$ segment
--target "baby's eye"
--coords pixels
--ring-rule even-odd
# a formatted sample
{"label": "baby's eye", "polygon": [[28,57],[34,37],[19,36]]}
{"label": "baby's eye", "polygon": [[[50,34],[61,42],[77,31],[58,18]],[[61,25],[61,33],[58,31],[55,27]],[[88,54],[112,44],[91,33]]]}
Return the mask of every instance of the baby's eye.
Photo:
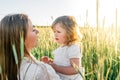
{"label": "baby's eye", "polygon": [[62,33],[59,31],[57,31],[57,33]]}

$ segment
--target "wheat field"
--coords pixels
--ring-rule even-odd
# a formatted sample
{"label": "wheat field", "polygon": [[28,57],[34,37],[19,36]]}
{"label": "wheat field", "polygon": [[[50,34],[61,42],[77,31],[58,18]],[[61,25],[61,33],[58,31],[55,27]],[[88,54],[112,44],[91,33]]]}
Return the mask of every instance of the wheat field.
{"label": "wheat field", "polygon": [[[116,29],[112,26],[108,28],[98,28],[98,29],[90,27],[81,27],[80,30],[83,36],[81,43],[82,43],[82,47],[81,45],[83,57],[82,58],[82,65],[85,69],[85,74],[84,76],[86,80],[119,80],[120,78],[120,34],[118,32],[119,29],[118,28],[116,32]],[[32,50],[32,54],[40,61],[42,56],[47,56],[51,58],[54,58],[54,56],[50,53],[59,46],[54,40],[54,36],[51,28],[49,27],[38,27],[40,26],[36,27],[39,31],[38,40],[38,46]]]}

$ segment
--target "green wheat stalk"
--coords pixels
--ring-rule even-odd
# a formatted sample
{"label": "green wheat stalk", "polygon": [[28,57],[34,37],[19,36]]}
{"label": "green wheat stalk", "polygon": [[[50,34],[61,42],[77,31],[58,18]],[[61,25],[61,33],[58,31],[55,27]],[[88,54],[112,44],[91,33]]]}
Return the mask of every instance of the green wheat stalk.
{"label": "green wheat stalk", "polygon": [[2,74],[2,69],[0,64],[0,74]]}
{"label": "green wheat stalk", "polygon": [[114,80],[119,80],[120,78],[120,71],[116,79]]}
{"label": "green wheat stalk", "polygon": [[20,49],[21,55],[21,59],[23,59],[24,55],[24,43],[23,34],[21,35],[20,44]]}
{"label": "green wheat stalk", "polygon": [[76,71],[82,76],[83,80],[86,80],[82,73],[81,72],[78,66],[73,62],[73,66]]}
{"label": "green wheat stalk", "polygon": [[18,59],[16,50],[15,45],[14,43],[12,46],[12,47],[15,60],[15,61],[18,66]]}
{"label": "green wheat stalk", "polygon": [[0,72],[1,80],[3,76],[2,75],[2,68],[0,64]]}

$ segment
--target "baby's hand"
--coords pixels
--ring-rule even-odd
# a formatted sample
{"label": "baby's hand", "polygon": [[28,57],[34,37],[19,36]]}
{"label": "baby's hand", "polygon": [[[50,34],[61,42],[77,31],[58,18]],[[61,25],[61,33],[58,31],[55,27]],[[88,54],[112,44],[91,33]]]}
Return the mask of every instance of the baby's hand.
{"label": "baby's hand", "polygon": [[53,63],[53,59],[49,58],[49,62],[48,60],[49,63]]}
{"label": "baby's hand", "polygon": [[52,63],[54,61],[52,59],[47,56],[43,56],[42,59],[43,62],[46,63]]}

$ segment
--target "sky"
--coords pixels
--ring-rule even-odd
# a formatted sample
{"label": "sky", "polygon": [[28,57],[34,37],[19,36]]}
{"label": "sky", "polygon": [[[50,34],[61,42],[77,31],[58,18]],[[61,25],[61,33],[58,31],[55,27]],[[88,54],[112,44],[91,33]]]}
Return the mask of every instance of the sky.
{"label": "sky", "polygon": [[[27,14],[30,18],[33,24],[42,26],[51,25],[54,20],[58,17],[64,15],[70,15],[75,16],[76,19],[78,24],[81,26],[83,26],[86,22],[87,21],[89,25],[94,26],[96,26],[96,0],[0,0],[0,21],[5,15],[10,14],[19,13],[23,13]],[[111,24],[115,24],[115,11],[117,7],[117,11],[118,15],[117,18],[118,22],[118,25],[120,25],[120,4],[119,6],[120,0],[99,0],[99,24],[102,25],[103,21],[105,22],[105,26],[110,26]],[[88,12],[88,17],[86,20],[86,12]]]}

